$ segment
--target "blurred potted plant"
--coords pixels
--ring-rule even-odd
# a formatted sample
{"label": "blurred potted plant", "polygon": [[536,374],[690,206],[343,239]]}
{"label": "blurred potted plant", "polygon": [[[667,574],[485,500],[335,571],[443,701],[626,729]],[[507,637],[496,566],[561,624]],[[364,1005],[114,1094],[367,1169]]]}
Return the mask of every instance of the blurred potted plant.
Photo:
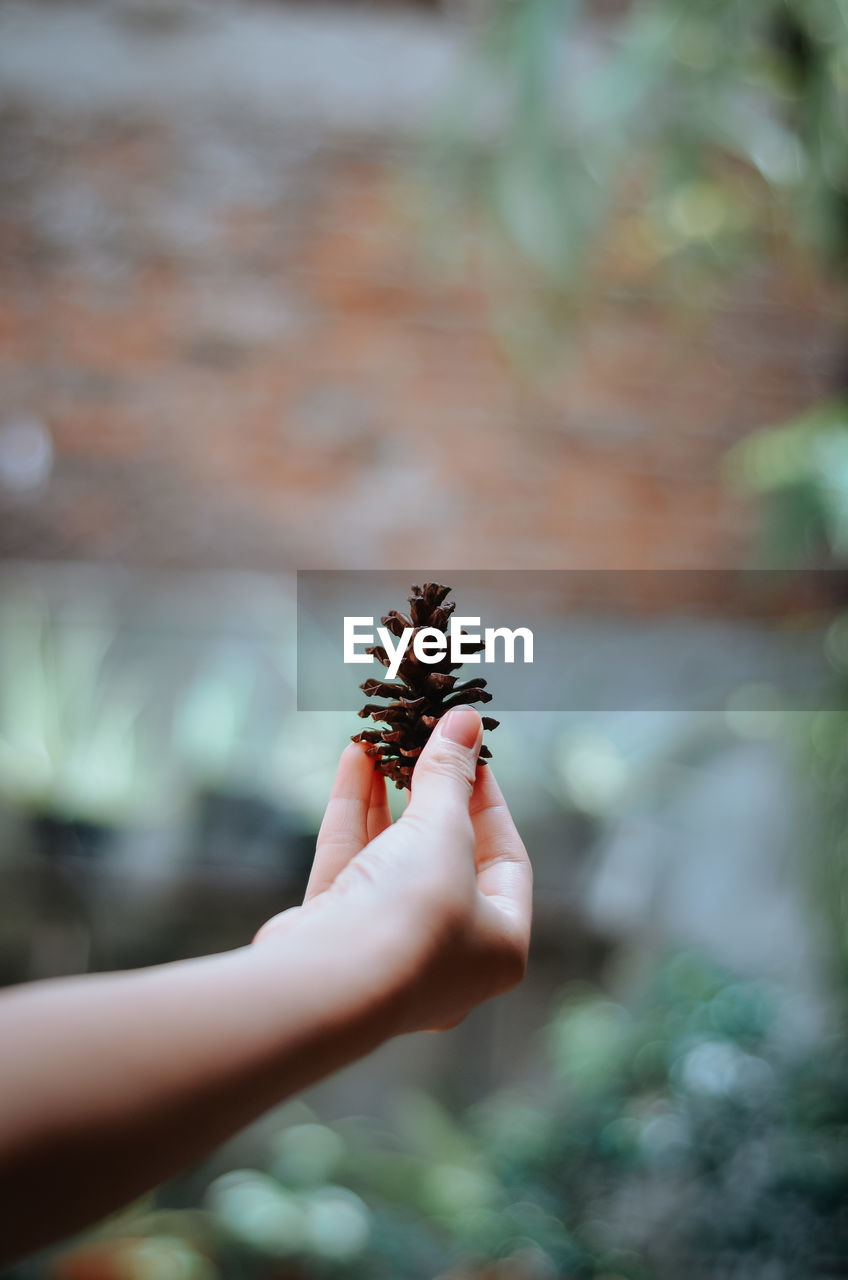
{"label": "blurred potted plant", "polygon": [[130,668],[119,658],[119,630],[98,602],[77,599],[63,612],[35,586],[7,590],[0,611],[0,805],[15,816],[22,835],[6,849],[3,869],[7,890],[0,897],[10,908],[1,921],[4,946],[4,982],[88,968],[95,931],[92,918],[97,898],[92,878],[103,861],[112,858],[126,834],[146,821],[154,801],[161,807],[167,762],[140,726],[153,690],[142,668]]}
{"label": "blurred potted plant", "polygon": [[44,595],[33,589],[9,593],[0,616],[0,799],[27,815],[40,852],[50,856],[102,857],[115,833],[140,820],[148,809],[156,780],[151,751],[145,748],[139,721],[150,701],[152,691],[141,668],[125,669],[115,659],[119,630],[99,605],[75,609],[73,617],[58,618]]}

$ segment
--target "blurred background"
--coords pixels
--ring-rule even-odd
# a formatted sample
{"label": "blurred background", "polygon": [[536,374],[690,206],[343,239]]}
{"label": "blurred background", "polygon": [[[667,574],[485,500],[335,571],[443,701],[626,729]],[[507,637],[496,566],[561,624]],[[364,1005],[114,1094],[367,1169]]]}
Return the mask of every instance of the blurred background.
{"label": "blurred background", "polygon": [[[348,717],[294,711],[296,568],[730,568],[753,565],[840,570],[848,559],[848,7],[840,0],[603,0],[469,0],[323,5],[221,0],[0,0],[0,974],[2,983],[154,963],[243,944],[267,915],[299,900]],[[15,1269],[17,1280],[319,1280],[559,1280],[799,1280],[848,1275],[848,873],[846,869],[848,620],[828,630],[829,711],[801,712],[774,684],[711,713],[505,714],[494,745],[497,771],[537,868],[535,940],[526,984],[450,1033],[395,1042],[258,1123],[204,1163],[94,1232]],[[627,601],[609,626],[628,628]]]}

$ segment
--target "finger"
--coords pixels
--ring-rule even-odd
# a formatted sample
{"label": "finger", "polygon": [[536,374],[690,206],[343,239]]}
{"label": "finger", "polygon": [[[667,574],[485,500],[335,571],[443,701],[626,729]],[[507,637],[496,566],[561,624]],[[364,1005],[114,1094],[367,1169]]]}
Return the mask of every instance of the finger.
{"label": "finger", "polygon": [[326,810],[318,835],[315,856],[304,900],[308,901],[328,888],[340,872],[369,840],[367,822],[372,791],[373,763],[360,744],[350,744],[342,753]]}
{"label": "finger", "polygon": [[391,825],[392,820],[388,801],[385,777],[375,768],[373,772],[369,808],[367,816],[367,838],[369,842]]}
{"label": "finger", "polygon": [[411,796],[406,814],[429,824],[455,823],[461,814],[467,815],[475,778],[476,766],[482,735],[482,722],[479,714],[472,706],[459,706],[452,709],[439,720],[416,763],[411,780]]}
{"label": "finger", "polygon": [[529,938],[532,909],[532,867],[503,795],[489,765],[478,768],[476,781],[469,808],[475,840],[475,860],[478,890],[506,915],[517,929]]}

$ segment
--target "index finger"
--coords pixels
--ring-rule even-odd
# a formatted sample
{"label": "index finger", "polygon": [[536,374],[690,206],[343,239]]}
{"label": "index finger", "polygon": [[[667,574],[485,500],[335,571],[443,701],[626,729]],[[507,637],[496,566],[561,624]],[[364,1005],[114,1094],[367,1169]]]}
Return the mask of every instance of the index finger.
{"label": "index finger", "polygon": [[317,839],[315,856],[304,899],[305,902],[328,889],[341,871],[369,841],[368,824],[374,769],[373,761],[359,744],[350,743],[342,753],[330,796]]}

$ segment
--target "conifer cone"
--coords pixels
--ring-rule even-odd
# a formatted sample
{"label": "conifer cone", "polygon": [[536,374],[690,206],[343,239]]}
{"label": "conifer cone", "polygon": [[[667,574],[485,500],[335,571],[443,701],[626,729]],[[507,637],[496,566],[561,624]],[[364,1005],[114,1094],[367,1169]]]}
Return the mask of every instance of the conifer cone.
{"label": "conifer cone", "polygon": [[[422,589],[413,584],[409,598],[409,615],[393,610],[380,620],[393,636],[400,637],[405,628],[414,628],[408,649],[399,667],[397,681],[367,680],[359,686],[367,696],[389,699],[386,705],[368,702],[358,713],[361,718],[370,718],[389,727],[365,730],[352,736],[352,741],[365,743],[367,753],[375,758],[375,767],[399,789],[409,789],[411,776],[416,761],[440,717],[453,706],[491,701],[492,695],[486,689],[487,680],[479,678],[460,681],[452,672],[463,664],[451,663],[449,651],[437,663],[421,664],[414,655],[412,645],[419,630],[433,627],[445,633],[456,602],[445,602],[451,588],[437,583],[425,583]],[[390,659],[382,646],[371,646],[365,650],[386,667]],[[500,722],[484,715],[483,728],[492,731]],[[491,751],[484,745],[480,749],[479,764],[491,758]],[[466,652],[479,652],[484,646],[482,641],[475,646],[465,645]]]}

